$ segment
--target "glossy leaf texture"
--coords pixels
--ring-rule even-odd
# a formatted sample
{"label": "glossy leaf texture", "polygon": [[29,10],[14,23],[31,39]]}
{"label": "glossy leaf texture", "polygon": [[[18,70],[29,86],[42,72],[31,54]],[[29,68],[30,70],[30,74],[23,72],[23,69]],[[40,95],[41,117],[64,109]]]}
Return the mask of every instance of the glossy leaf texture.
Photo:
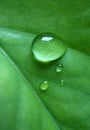
{"label": "glossy leaf texture", "polygon": [[[36,1],[37,0],[32,1],[26,0],[20,1],[13,0],[13,2],[10,0],[1,0],[0,3],[0,24],[1,28],[0,29],[0,129],[3,130],[52,130],[90,130],[90,67],[90,41],[89,37],[90,33],[89,26],[90,18],[89,1],[73,1],[58,1],[60,0],[52,1],[40,1],[42,0]],[[33,56],[31,48],[33,39],[35,38],[37,34],[43,32],[51,32],[57,35],[64,40],[68,48],[65,54],[59,59],[49,64],[43,64],[36,61]],[[48,81],[49,85],[47,91],[41,91],[40,86],[44,81]],[[62,66],[62,71],[59,73],[56,72],[56,67],[61,64]],[[64,81],[63,85],[61,85],[61,81]]]}

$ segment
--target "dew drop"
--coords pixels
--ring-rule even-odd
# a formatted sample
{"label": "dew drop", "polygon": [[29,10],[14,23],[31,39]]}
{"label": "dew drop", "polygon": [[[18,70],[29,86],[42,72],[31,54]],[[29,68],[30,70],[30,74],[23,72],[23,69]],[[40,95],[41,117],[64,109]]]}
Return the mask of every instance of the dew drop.
{"label": "dew drop", "polygon": [[59,73],[63,70],[61,69],[63,69],[61,64],[59,64],[56,68],[56,72]]}
{"label": "dew drop", "polygon": [[32,46],[32,51],[35,58],[37,60],[41,62],[46,63],[53,61],[59,58],[65,53],[66,49],[66,47],[64,43],[62,42],[64,41],[59,40],[61,39],[56,36],[50,33],[44,33],[42,34],[41,34],[37,36],[36,37],[33,41]]}
{"label": "dew drop", "polygon": [[61,80],[60,85],[63,86],[64,84],[64,80]]}
{"label": "dew drop", "polygon": [[40,86],[40,90],[42,91],[46,91],[48,89],[49,85],[48,81],[44,81]]}

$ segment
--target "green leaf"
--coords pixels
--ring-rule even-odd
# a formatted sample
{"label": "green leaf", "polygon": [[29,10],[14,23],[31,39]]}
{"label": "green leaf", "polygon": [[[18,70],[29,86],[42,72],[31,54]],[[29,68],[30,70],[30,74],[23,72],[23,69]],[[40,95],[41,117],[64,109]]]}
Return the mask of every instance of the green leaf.
{"label": "green leaf", "polygon": [[[60,128],[63,130],[65,129],[68,130],[71,128],[71,130],[77,129],[78,130],[88,130],[90,127],[89,121],[90,117],[89,118],[90,112],[90,95],[89,97],[90,91],[90,84],[89,80],[90,74],[90,58],[84,54],[77,51],[69,48],[64,56],[60,59],[51,64],[45,65],[39,64],[33,57],[31,49],[32,41],[35,36],[30,34],[9,30],[1,29],[0,34],[1,43],[0,44],[1,48],[0,53],[1,53],[0,60],[2,64],[0,64],[0,71],[1,80],[0,84],[1,88],[1,103],[0,101],[1,107],[0,111],[3,115],[1,117],[1,126],[2,130],[5,129],[27,129],[25,130],[32,129],[52,129],[56,130]],[[40,85],[44,80],[48,80],[50,85],[48,90],[45,92],[40,91]],[[63,70],[62,73],[58,75],[55,70],[55,68],[60,62],[63,66]],[[64,86],[60,86],[61,79],[65,80]],[[3,125],[6,121],[7,125]],[[9,117],[11,119],[8,119],[8,115]],[[3,116],[3,121],[2,119]]]}
{"label": "green leaf", "polygon": [[[79,1],[71,0],[67,1],[59,0],[52,1],[47,0],[43,1],[42,0],[34,1],[25,0],[21,1],[11,0],[1,0],[0,3],[0,66],[0,129],[3,130],[90,130],[90,67],[90,28],[90,15],[89,0],[85,1],[77,0]],[[50,32],[55,34],[62,38],[65,43],[68,47],[67,51],[63,57],[49,64],[39,64],[34,58],[32,54],[32,42],[36,35],[42,32]],[[41,91],[40,86],[44,81],[48,81],[49,85],[47,91]],[[56,72],[56,67],[60,64],[63,66],[61,74]],[[64,81],[62,85],[60,84]]]}

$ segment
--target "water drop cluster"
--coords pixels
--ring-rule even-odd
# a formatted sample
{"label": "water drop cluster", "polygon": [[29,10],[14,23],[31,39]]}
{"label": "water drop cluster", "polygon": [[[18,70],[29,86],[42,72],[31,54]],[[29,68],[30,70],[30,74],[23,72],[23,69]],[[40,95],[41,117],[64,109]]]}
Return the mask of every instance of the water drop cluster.
{"label": "water drop cluster", "polygon": [[[38,62],[45,63],[49,63],[58,59],[62,57],[66,51],[67,48],[62,40],[58,37],[57,36],[50,33],[43,33],[41,34],[36,36],[34,40],[33,39],[32,48],[32,52],[34,57]],[[49,87],[49,83],[47,80],[45,81],[42,83],[41,82],[40,89],[42,91],[46,91]],[[56,66],[56,73],[60,73],[63,69],[63,68],[62,64],[60,64]],[[63,86],[64,84],[64,80],[61,80],[60,82],[60,86]]]}

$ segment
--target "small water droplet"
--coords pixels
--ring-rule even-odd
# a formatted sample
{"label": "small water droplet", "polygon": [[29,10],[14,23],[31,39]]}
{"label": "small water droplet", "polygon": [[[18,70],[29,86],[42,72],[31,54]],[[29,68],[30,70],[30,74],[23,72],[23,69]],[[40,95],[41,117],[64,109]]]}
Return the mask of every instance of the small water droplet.
{"label": "small water droplet", "polygon": [[59,58],[65,53],[66,49],[66,47],[64,43],[62,42],[64,41],[59,40],[61,39],[56,36],[50,33],[44,33],[42,34],[41,34],[37,36],[36,37],[33,41],[32,46],[32,51],[35,58],[37,60],[41,62],[46,63],[53,61]]}
{"label": "small water droplet", "polygon": [[40,90],[45,91],[48,89],[49,85],[48,81],[44,81],[40,86]]}
{"label": "small water droplet", "polygon": [[56,72],[59,73],[61,72],[63,68],[62,69],[62,64],[59,64],[56,68]]}
{"label": "small water droplet", "polygon": [[64,84],[64,80],[61,80],[60,85],[63,86]]}

